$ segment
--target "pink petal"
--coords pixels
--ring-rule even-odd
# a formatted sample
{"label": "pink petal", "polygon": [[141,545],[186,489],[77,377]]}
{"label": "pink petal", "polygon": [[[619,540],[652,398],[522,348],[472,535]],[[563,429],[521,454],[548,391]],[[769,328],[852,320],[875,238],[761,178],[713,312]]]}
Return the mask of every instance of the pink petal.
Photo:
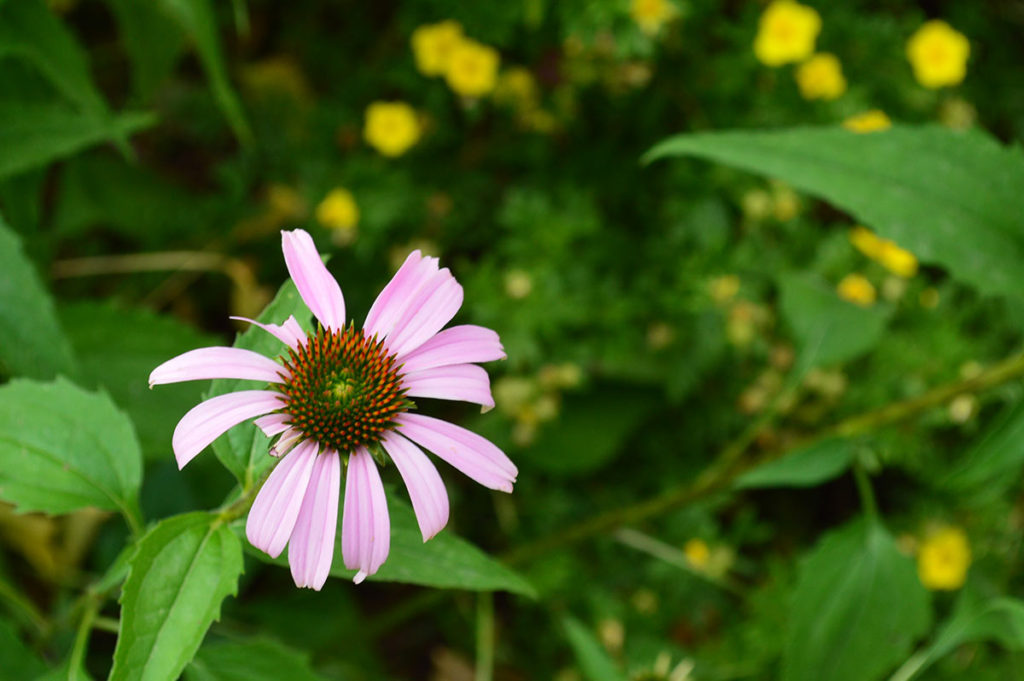
{"label": "pink petal", "polygon": [[334,552],[340,484],[340,457],[336,451],[326,450],[317,456],[309,483],[288,546],[288,557],[293,578],[297,586],[320,590],[329,574]]}
{"label": "pink petal", "polygon": [[212,347],[193,350],[166,361],[153,370],[149,378],[149,386],[193,380],[224,379],[241,379],[275,383],[283,383],[282,374],[287,372],[282,366],[264,356],[249,350],[227,347]]}
{"label": "pink petal", "polygon": [[383,436],[381,443],[395,464],[407,487],[424,542],[434,536],[446,525],[449,515],[449,501],[444,484],[435,467],[424,453],[414,444],[405,438],[389,432]]}
{"label": "pink petal", "polygon": [[275,457],[281,457],[285,455],[305,438],[304,434],[300,431],[293,428],[288,428],[270,449],[269,454]]}
{"label": "pink petal", "polygon": [[397,355],[405,354],[417,348],[434,335],[451,320],[461,306],[463,299],[463,290],[446,267],[441,270],[423,285],[410,301],[408,307],[386,343],[388,349]]}
{"label": "pink petal", "polygon": [[360,583],[368,576],[374,574],[387,557],[390,544],[390,523],[383,486],[376,465],[366,448],[359,448],[350,455],[346,480],[344,508],[342,520],[342,553],[346,568],[359,570],[354,578],[354,583]]}
{"label": "pink petal", "polygon": [[297,349],[299,345],[305,342],[306,336],[304,332],[294,316],[289,316],[283,325],[269,324],[264,324],[248,318],[239,316],[232,316],[231,319],[243,321],[250,323],[260,328],[274,336],[293,349]]}
{"label": "pink petal", "polygon": [[484,438],[463,428],[438,419],[418,414],[406,413],[395,417],[399,432],[444,460],[477,482],[487,487],[511,493],[518,472],[516,467],[501,450]]}
{"label": "pink petal", "polygon": [[402,376],[402,386],[408,388],[408,396],[464,401],[482,405],[488,408],[493,408],[494,404],[487,372],[481,367],[471,364],[457,364],[418,371]]}
{"label": "pink petal", "polygon": [[257,418],[254,422],[263,432],[268,437],[272,437],[283,432],[289,428],[288,423],[291,419],[291,415],[284,413],[274,413]]}
{"label": "pink petal", "polygon": [[333,330],[343,330],[345,323],[345,304],[341,290],[337,282],[324,265],[310,235],[302,229],[292,231],[282,231],[282,248],[289,273],[304,301],[323,326]]}
{"label": "pink petal", "polygon": [[183,468],[194,457],[218,437],[232,427],[248,419],[268,413],[283,406],[280,393],[269,391],[254,391],[234,392],[209,399],[192,408],[180,421],[176,427],[172,439],[172,445],[179,468]]}
{"label": "pink petal", "polygon": [[414,250],[407,258],[394,276],[377,297],[366,317],[364,325],[364,332],[368,338],[376,335],[378,339],[385,339],[393,330],[395,325],[406,309],[411,299],[423,284],[438,271],[438,260],[434,258],[424,257],[419,250]]}
{"label": "pink petal", "polygon": [[473,325],[460,325],[443,330],[427,340],[419,347],[398,359],[404,373],[450,365],[490,361],[506,358],[497,332],[487,328]]}
{"label": "pink petal", "polygon": [[296,448],[275,467],[259,492],[250,510],[246,525],[246,534],[251,544],[273,557],[279,556],[293,532],[309,483],[317,456],[318,445],[312,441],[307,441]]}

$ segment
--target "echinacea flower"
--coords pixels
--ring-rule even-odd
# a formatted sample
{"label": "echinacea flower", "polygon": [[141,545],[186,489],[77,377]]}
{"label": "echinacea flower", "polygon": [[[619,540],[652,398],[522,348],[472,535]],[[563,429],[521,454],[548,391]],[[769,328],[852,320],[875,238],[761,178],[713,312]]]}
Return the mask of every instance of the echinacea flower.
{"label": "echinacea flower", "polygon": [[496,332],[469,324],[443,329],[462,305],[463,291],[447,268],[439,269],[437,260],[413,251],[373,303],[361,330],[346,321],[344,300],[339,285],[325,267],[308,232],[282,232],[285,262],[299,293],[320,324],[312,335],[307,335],[293,316],[280,325],[252,322],[280,340],[284,346],[276,361],[246,349],[223,347],[196,349],[167,361],[151,372],[150,385],[205,379],[245,379],[269,385],[269,389],[244,390],[207,399],[188,412],[177,425],[171,442],[180,469],[229,428],[252,418],[268,437],[278,437],[269,454],[282,458],[259,491],[247,518],[246,533],[250,543],[276,558],[287,545],[290,568],[297,586],[320,589],[328,576],[333,557],[342,467],[346,467],[341,541],[344,566],[357,570],[356,583],[375,573],[389,555],[390,523],[382,482],[375,459],[393,461],[408,490],[424,542],[446,526],[449,510],[447,494],[439,473],[421,449],[427,449],[480,484],[511,493],[518,469],[499,448],[475,433],[431,416],[409,413],[413,397],[464,401],[494,407],[487,371],[474,364],[506,357]]}

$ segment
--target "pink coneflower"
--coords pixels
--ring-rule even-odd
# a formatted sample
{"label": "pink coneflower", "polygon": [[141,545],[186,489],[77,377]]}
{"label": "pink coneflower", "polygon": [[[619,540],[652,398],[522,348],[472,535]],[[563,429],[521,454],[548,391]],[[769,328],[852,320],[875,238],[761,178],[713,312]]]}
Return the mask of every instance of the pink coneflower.
{"label": "pink coneflower", "polygon": [[308,337],[292,316],[281,325],[253,322],[287,346],[276,361],[249,350],[226,347],[196,349],[163,363],[150,374],[150,385],[205,379],[246,379],[271,384],[268,390],[245,390],[208,399],[190,410],[176,426],[172,444],[179,469],[230,428],[252,417],[268,437],[278,436],[269,453],[282,458],[259,491],[248,516],[246,531],[250,543],[276,558],[286,546],[295,584],[320,590],[328,575],[333,557],[342,464],[347,466],[342,524],[342,553],[345,567],[357,570],[356,583],[375,573],[389,554],[390,524],[383,487],[374,457],[393,461],[407,488],[425,542],[446,526],[449,511],[447,493],[437,470],[419,447],[432,452],[484,486],[511,493],[518,469],[499,448],[477,434],[436,418],[410,413],[413,397],[459,400],[493,407],[487,372],[473,363],[505,358],[497,333],[479,326],[463,325],[441,330],[460,308],[464,292],[447,268],[438,269],[438,260],[414,251],[378,296],[360,330],[345,322],[345,304],[339,285],[324,266],[308,232],[282,232],[284,260],[302,298],[320,323],[315,334]]}

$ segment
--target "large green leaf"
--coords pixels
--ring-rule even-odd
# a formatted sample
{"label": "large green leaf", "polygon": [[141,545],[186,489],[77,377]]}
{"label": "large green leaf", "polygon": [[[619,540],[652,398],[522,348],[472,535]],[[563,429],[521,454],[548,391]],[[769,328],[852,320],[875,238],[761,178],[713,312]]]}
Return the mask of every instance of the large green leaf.
{"label": "large green leaf", "polygon": [[782,681],[874,681],[906,657],[916,639],[926,632],[930,619],[928,594],[920,583],[911,559],[901,553],[889,533],[879,523],[857,520],[823,538],[803,563],[794,592],[782,665]]}
{"label": "large green leaf", "polygon": [[138,96],[145,102],[151,99],[160,85],[173,69],[184,49],[184,35],[182,29],[168,18],[157,3],[132,0],[107,0],[118,24],[119,32],[131,62],[133,85]]}
{"label": "large green leaf", "polygon": [[[536,591],[525,579],[473,545],[446,529],[427,542],[423,542],[413,511],[407,503],[396,499],[388,492],[388,505],[391,527],[390,553],[386,561],[377,573],[368,578],[369,581],[400,582],[434,587],[486,591],[502,590],[534,597]],[[345,569],[342,558],[341,541],[341,518],[344,504],[339,502],[338,532],[336,536],[335,552],[330,575],[351,580],[357,571]],[[286,552],[274,560],[255,548],[250,551],[262,560],[280,565],[287,565]],[[243,530],[240,523],[236,530],[241,534]]]}
{"label": "large green leaf", "polygon": [[268,639],[255,639],[240,641],[222,642],[202,647],[185,671],[184,678],[188,681],[279,681],[285,679],[289,681],[318,681],[322,678],[312,669],[306,655],[282,644]]}
{"label": "large green leaf", "polygon": [[848,468],[854,453],[854,443],[846,439],[827,439],[796,450],[777,460],[766,463],[745,473],[738,478],[735,484],[737,488],[790,487],[811,487],[841,475]]}
{"label": "large green leaf", "polygon": [[97,117],[72,110],[66,106],[52,103],[4,102],[0,104],[0,159],[0,178],[47,164],[114,137],[122,136],[151,125],[155,119],[151,114],[128,113],[113,117]]}
{"label": "large green leaf", "polygon": [[985,292],[1020,296],[1024,286],[1020,264],[1024,259],[1024,222],[1019,211],[1021,189],[1024,185],[1024,156],[1019,148],[1004,148],[982,131],[955,131],[940,127],[899,127],[880,133],[858,134],[836,127],[765,131],[685,134],[670,138],[655,146],[645,157],[647,161],[672,156],[697,156],[783,180],[797,188],[823,198],[861,222],[912,251],[921,261],[943,265],[958,277]]}
{"label": "large green leaf", "polygon": [[61,320],[78,358],[83,379],[106,389],[117,404],[127,412],[134,422],[144,454],[151,459],[171,456],[171,439],[176,422],[201,399],[203,383],[193,382],[148,388],[148,377],[153,368],[174,356],[195,348],[217,344],[217,339],[204,335],[172,318],[159,316],[146,310],[123,308],[108,303],[86,302],[63,307],[60,311]]}
{"label": "large green leaf", "polygon": [[624,681],[627,677],[615,664],[596,637],[580,622],[575,618],[567,616],[563,618],[562,622],[566,635],[574,654],[583,677],[586,681]]}
{"label": "large green leaf", "polygon": [[951,491],[961,494],[971,494],[983,500],[999,496],[1017,483],[1020,471],[1024,464],[1024,400],[1010,409],[975,442],[942,480],[942,485]]}
{"label": "large green leaf", "polygon": [[153,528],[139,543],[121,597],[122,609],[119,634],[109,681],[172,681],[177,678],[198,649],[210,624],[218,618],[223,598],[237,593],[238,578],[244,568],[240,543],[234,533],[212,513],[196,512],[166,519]]}
{"label": "large green leaf", "polygon": [[59,374],[74,374],[74,365],[71,348],[57,320],[52,299],[42,284],[33,266],[25,256],[18,236],[8,228],[0,216],[0,271],[4,272],[0,280],[0,372],[35,378],[51,378]]}
{"label": "large green leaf", "polygon": [[[223,464],[248,488],[258,475],[270,467],[274,459],[268,455],[270,440],[249,421],[231,429],[213,443],[214,452]],[[279,290],[277,295],[258,318],[259,322],[281,324],[292,314],[306,330],[310,330],[311,313],[299,295],[294,283],[290,279]],[[248,349],[271,357],[280,356],[286,348],[279,340],[260,328],[252,326],[239,335],[233,347]],[[213,382],[207,397],[213,397],[236,391],[253,389],[253,381],[222,379]]]}
{"label": "large green leaf", "polygon": [[792,330],[799,349],[798,365],[802,371],[814,366],[837,364],[848,361],[869,350],[881,340],[888,317],[887,310],[878,307],[864,308],[843,300],[814,275],[791,273],[779,276],[780,296],[779,309]]}
{"label": "large green leaf", "polygon": [[46,666],[40,658],[28,648],[18,635],[13,625],[4,619],[0,619],[0,674],[0,681],[23,681],[27,679],[32,679],[46,671]]}
{"label": "large green leaf", "polygon": [[114,404],[106,394],[88,392],[63,379],[45,383],[19,379],[0,387],[0,498],[13,503],[22,511],[66,512],[85,507],[122,511],[130,517],[137,517],[137,495],[141,480],[141,454],[131,422]]}

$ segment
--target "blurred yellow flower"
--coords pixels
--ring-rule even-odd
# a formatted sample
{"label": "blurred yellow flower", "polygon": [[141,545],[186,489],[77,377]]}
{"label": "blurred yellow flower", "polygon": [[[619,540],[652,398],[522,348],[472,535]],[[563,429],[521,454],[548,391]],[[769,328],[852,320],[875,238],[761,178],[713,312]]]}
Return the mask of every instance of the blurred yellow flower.
{"label": "blurred yellow flower", "polygon": [[421,131],[415,112],[409,105],[403,102],[374,102],[368,106],[365,116],[364,136],[367,142],[383,155],[390,157],[400,156],[419,140]]}
{"label": "blurred yellow flower", "polygon": [[505,273],[504,280],[504,286],[506,294],[513,299],[521,299],[527,297],[532,290],[533,283],[532,278],[528,272],[520,269],[510,269]]}
{"label": "blurred yellow flower", "polygon": [[864,276],[855,273],[851,273],[842,279],[838,285],[837,290],[840,297],[845,300],[863,307],[868,307],[874,304],[877,298],[875,287]]}
{"label": "blurred yellow flower", "polygon": [[498,52],[490,47],[469,39],[465,39],[458,42],[452,51],[446,77],[448,85],[455,93],[467,97],[479,97],[490,93],[496,86],[500,58]]}
{"label": "blurred yellow flower", "polygon": [[820,99],[831,100],[839,97],[845,92],[847,84],[843,75],[840,62],[835,56],[829,53],[817,53],[798,67],[795,75],[801,95],[807,100]]}
{"label": "blurred yellow flower", "polygon": [[354,229],[358,223],[360,215],[358,207],[351,192],[345,188],[337,187],[329,192],[316,208],[315,215],[319,224],[328,229],[347,231]]}
{"label": "blurred yellow flower", "polygon": [[923,586],[933,590],[956,590],[963,586],[972,558],[967,536],[962,529],[955,527],[947,527],[933,533],[922,542],[918,556],[918,573]]}
{"label": "blurred yellow flower", "polygon": [[753,45],[755,55],[759,61],[769,66],[778,66],[783,64],[802,61],[813,54],[817,36],[821,28],[821,19],[816,10],[791,0],[775,0],[765,9],[760,18],[758,32]]}
{"label": "blurred yellow flower", "polygon": [[861,133],[867,133],[889,129],[892,124],[890,119],[882,110],[874,109],[850,117],[843,121],[843,127],[854,132]]}
{"label": "blurred yellow flower", "polygon": [[707,568],[711,556],[711,552],[707,543],[703,540],[699,538],[692,538],[685,543],[683,548],[683,552],[690,566],[697,570],[702,570]]}
{"label": "blurred yellow flower", "polygon": [[676,9],[670,0],[632,0],[630,11],[631,16],[645,34],[651,35],[655,34],[669,21],[676,15]]}
{"label": "blurred yellow flower", "polygon": [[876,259],[882,251],[883,245],[883,240],[870,230],[862,226],[858,225],[851,230],[848,237],[851,244],[862,253],[869,258]]}
{"label": "blurred yellow flower", "polygon": [[914,254],[902,248],[890,240],[883,240],[881,248],[876,259],[882,265],[891,272],[903,278],[913,277],[918,271],[918,262]]}
{"label": "blurred yellow flower", "polygon": [[970,46],[966,37],[941,20],[933,20],[927,22],[912,35],[906,46],[907,57],[910,62],[916,79],[922,86],[933,89],[948,86],[956,85],[963,81],[966,73],[966,64],[970,51]]}
{"label": "blurred yellow flower", "polygon": [[441,76],[447,72],[453,50],[463,39],[463,33],[462,26],[454,20],[447,20],[432,24],[422,25],[414,30],[411,41],[414,56],[417,68],[423,74],[429,76]]}
{"label": "blurred yellow flower", "polygon": [[735,275],[723,275],[712,279],[709,283],[709,292],[713,301],[718,304],[723,304],[728,302],[739,292],[741,284],[739,277]]}
{"label": "blurred yellow flower", "polygon": [[520,66],[514,66],[503,70],[498,79],[494,93],[494,99],[499,103],[509,105],[518,109],[529,109],[537,105],[538,90],[536,81],[529,70]]}
{"label": "blurred yellow flower", "polygon": [[799,213],[801,205],[799,197],[789,186],[779,182],[773,182],[772,188],[773,214],[776,220],[782,222],[786,222],[795,218]]}

